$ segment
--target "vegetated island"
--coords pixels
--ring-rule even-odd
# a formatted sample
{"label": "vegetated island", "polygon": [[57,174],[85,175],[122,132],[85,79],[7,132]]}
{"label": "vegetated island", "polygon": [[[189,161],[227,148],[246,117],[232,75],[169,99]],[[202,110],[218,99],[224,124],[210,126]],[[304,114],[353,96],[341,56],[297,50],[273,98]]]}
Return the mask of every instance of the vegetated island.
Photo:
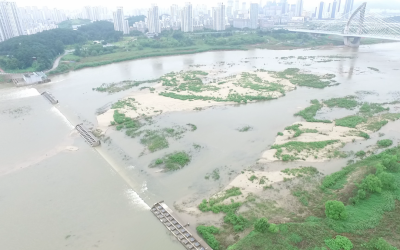
{"label": "vegetated island", "polygon": [[148,86],[143,86],[138,90],[133,92],[126,98],[117,102],[107,111],[97,117],[99,128],[104,131],[111,125],[124,125],[115,120],[115,114],[123,114],[130,119],[139,119],[148,116],[152,116],[167,112],[190,110],[200,110],[206,107],[221,105],[262,101],[275,99],[285,95],[286,92],[294,90],[298,86],[305,86],[318,88],[322,88],[337,84],[333,79],[336,75],[330,74],[320,76],[302,72],[298,69],[291,68],[281,72],[273,72],[260,69],[253,72],[244,72],[228,75],[223,72],[213,70],[203,71],[197,70],[176,72],[172,72],[163,76],[159,79],[147,81],[126,81],[115,83],[104,84],[92,90],[103,92],[114,93],[147,84],[153,84]]}

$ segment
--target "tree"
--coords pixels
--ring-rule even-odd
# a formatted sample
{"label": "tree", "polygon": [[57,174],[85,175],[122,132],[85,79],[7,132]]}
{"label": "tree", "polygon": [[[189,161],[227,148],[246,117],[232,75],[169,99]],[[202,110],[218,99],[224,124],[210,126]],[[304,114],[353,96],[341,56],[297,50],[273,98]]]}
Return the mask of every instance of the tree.
{"label": "tree", "polygon": [[340,250],[342,249],[346,250],[350,250],[353,248],[353,244],[352,243],[348,238],[343,236],[337,235],[335,239],[329,239],[325,240],[325,244],[332,250]]}
{"label": "tree", "polygon": [[369,191],[373,193],[375,192],[380,193],[382,190],[382,186],[383,186],[381,181],[376,175],[370,174],[365,178],[359,186],[361,188],[365,190]]}
{"label": "tree", "polygon": [[343,203],[339,201],[332,200],[325,202],[325,213],[327,217],[336,220],[344,220],[347,218],[347,214],[346,209]]}
{"label": "tree", "polygon": [[395,155],[390,155],[386,154],[383,156],[382,163],[387,170],[393,172],[398,172],[400,169],[400,163],[398,163],[398,157]]}
{"label": "tree", "polygon": [[392,190],[396,189],[395,180],[395,179],[394,175],[386,172],[383,172],[377,175],[377,176],[381,182],[382,186],[382,188],[388,190]]}
{"label": "tree", "polygon": [[268,222],[269,221],[265,218],[261,218],[259,219],[255,222],[254,227],[255,231],[262,233],[263,233],[267,232],[270,225]]}
{"label": "tree", "polygon": [[75,48],[75,50],[73,54],[77,56],[81,56],[81,50],[80,46],[76,45]]}

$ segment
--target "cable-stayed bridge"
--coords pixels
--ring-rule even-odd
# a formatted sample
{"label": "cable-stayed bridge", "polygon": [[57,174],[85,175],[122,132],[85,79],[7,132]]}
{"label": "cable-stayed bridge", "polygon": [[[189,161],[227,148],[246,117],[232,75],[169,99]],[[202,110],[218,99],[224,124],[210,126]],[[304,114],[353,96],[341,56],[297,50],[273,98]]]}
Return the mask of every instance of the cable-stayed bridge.
{"label": "cable-stayed bridge", "polygon": [[343,36],[345,45],[352,47],[358,47],[360,44],[361,38],[369,38],[384,39],[400,41],[400,22],[390,17],[386,17],[375,14],[366,14],[366,7],[367,3],[366,2],[361,5],[352,13],[343,14],[340,18],[334,20],[321,22],[321,21],[312,22],[308,28],[291,28],[290,31],[320,34],[326,34]]}

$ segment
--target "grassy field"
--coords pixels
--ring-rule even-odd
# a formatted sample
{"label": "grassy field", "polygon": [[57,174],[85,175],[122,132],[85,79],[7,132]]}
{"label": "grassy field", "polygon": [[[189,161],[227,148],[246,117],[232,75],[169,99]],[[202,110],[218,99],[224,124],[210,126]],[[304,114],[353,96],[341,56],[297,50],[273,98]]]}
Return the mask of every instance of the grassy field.
{"label": "grassy field", "polygon": [[[239,189],[232,189],[224,195],[209,200],[205,200],[198,206],[202,212],[226,213],[223,222],[218,228],[212,225],[202,225],[198,230],[205,240],[213,245],[215,250],[257,250],[261,249],[292,250],[307,249],[311,250],[334,249],[371,249],[394,250],[400,247],[400,158],[400,147],[395,147],[379,154],[370,156],[321,179],[318,172],[310,167],[293,170],[288,169],[281,172],[295,176],[293,180],[301,180],[296,183],[314,183],[314,189],[305,189],[300,185],[293,183],[288,185],[291,194],[299,200],[298,206],[302,206],[303,215],[291,213],[277,207],[273,201],[264,200],[250,194],[244,202],[235,202],[232,198],[242,195]],[[342,217],[327,217],[326,201],[336,201],[342,205]],[[286,217],[286,222],[274,224],[267,222],[268,230],[260,231],[258,227],[254,226],[259,219],[266,217],[265,221],[274,221],[281,216]],[[241,206],[247,206],[245,210],[239,213]],[[228,199],[232,199],[232,203],[222,203]],[[264,192],[276,192],[272,189]],[[240,231],[248,232],[240,235]]]}

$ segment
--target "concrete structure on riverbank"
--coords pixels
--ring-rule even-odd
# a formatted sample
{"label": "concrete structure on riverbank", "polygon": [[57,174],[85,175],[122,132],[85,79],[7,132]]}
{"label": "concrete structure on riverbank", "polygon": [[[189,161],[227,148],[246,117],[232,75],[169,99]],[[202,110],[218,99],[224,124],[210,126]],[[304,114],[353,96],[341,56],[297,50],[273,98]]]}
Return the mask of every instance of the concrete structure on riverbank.
{"label": "concrete structure on riverbank", "polygon": [[201,244],[199,242],[191,233],[187,231],[183,225],[177,221],[177,219],[172,216],[172,212],[164,202],[160,200],[160,202],[154,204],[151,211],[160,221],[175,237],[186,249],[199,250],[212,249],[205,245],[205,243]]}

